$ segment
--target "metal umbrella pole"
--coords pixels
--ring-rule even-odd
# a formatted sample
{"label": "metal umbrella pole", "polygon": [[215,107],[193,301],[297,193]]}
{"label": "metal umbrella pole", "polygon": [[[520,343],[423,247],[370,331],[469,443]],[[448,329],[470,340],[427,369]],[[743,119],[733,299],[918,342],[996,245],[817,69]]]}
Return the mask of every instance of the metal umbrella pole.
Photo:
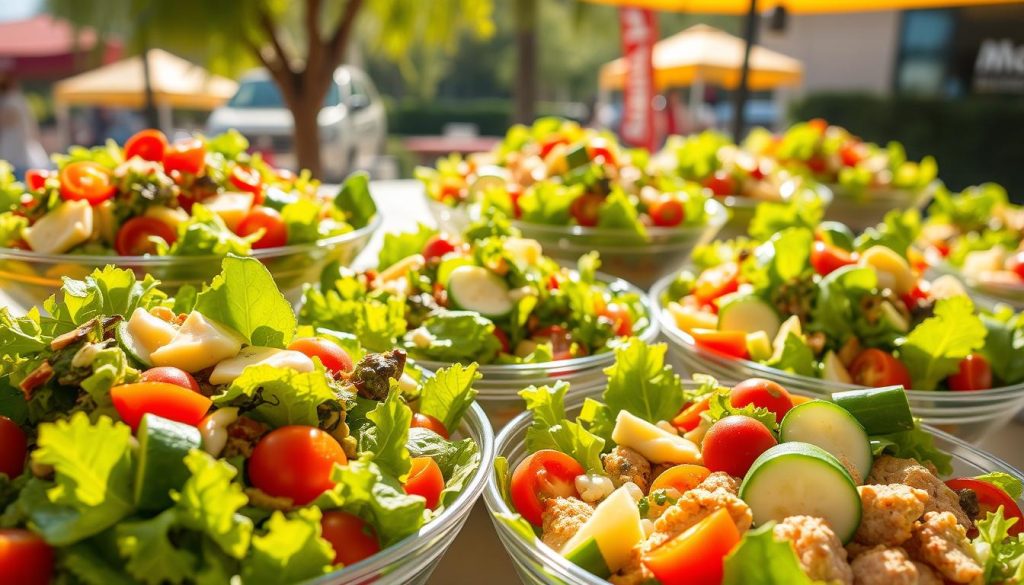
{"label": "metal umbrella pole", "polygon": [[746,16],[744,37],[746,42],[740,74],[739,83],[733,97],[733,108],[732,133],[735,142],[739,143],[743,137],[743,132],[745,124],[745,106],[748,96],[748,83],[751,49],[756,42],[757,28],[757,0],[750,0],[748,11]]}

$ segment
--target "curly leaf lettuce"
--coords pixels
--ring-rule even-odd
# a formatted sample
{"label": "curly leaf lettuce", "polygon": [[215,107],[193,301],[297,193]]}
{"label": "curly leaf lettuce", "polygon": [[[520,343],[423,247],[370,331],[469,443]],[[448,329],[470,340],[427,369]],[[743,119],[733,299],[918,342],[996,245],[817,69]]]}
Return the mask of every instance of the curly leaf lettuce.
{"label": "curly leaf lettuce", "polygon": [[421,394],[420,412],[434,417],[441,421],[446,429],[455,430],[465,413],[469,408],[478,392],[471,386],[483,376],[477,372],[477,364],[473,363],[467,366],[456,364],[446,368],[439,369],[434,376],[428,377],[424,382]]}
{"label": "curly leaf lettuce", "polygon": [[775,522],[769,522],[745,533],[741,541],[724,559],[724,572],[723,585],[812,585],[813,581],[804,572],[792,546],[788,541],[775,538],[773,531]]}
{"label": "curly leaf lettuce", "polygon": [[973,303],[968,296],[956,296],[938,301],[935,306],[935,315],[925,320],[911,331],[899,349],[900,359],[910,372],[916,390],[934,390],[946,377],[957,372],[961,360],[984,346],[987,330],[975,312]]}
{"label": "curly leaf lettuce", "polygon": [[280,512],[275,512],[266,523],[266,532],[253,538],[249,555],[242,564],[242,581],[247,585],[275,585],[279,583],[297,583],[330,572],[334,557],[334,551],[330,544],[321,537],[321,512],[315,508],[303,508],[287,516]]}
{"label": "curly leaf lettuce", "polygon": [[241,375],[222,393],[212,398],[216,406],[251,406],[248,415],[275,428],[288,425],[319,426],[318,410],[321,405],[339,401],[339,397],[327,383],[327,376],[320,367],[310,372],[298,372],[288,368],[279,368],[268,365],[254,365],[244,369]]}
{"label": "curly leaf lettuce", "polygon": [[403,339],[403,345],[410,354],[424,359],[448,362],[490,361],[500,352],[500,342],[494,334],[494,323],[474,312],[462,311],[446,311],[427,318],[419,329],[407,333]]}
{"label": "curly leaf lettuce", "polygon": [[650,422],[669,420],[680,411],[684,403],[681,380],[671,367],[665,364],[665,357],[668,347],[664,343],[649,345],[636,338],[630,338],[626,343],[615,348],[615,363],[603,371],[609,377],[603,397],[613,419],[620,410],[625,410]]}
{"label": "curly leaf lettuce", "polygon": [[408,475],[411,465],[411,459],[406,443],[412,418],[412,411],[403,401],[396,381],[391,380],[391,387],[387,398],[382,402],[378,402],[375,408],[367,414],[367,419],[373,424],[363,430],[359,439],[359,448],[364,455],[371,458],[381,469],[400,480]]}
{"label": "curly leaf lettuce", "polygon": [[540,387],[532,386],[519,392],[526,403],[526,408],[533,413],[533,420],[526,434],[526,444],[529,451],[533,452],[543,449],[554,449],[570,455],[580,463],[589,472],[599,472],[603,469],[600,458],[606,440],[588,431],[581,423],[567,420],[564,405],[564,398],[569,386],[566,382],[558,381],[553,387],[545,386]]}
{"label": "curly leaf lettuce", "polygon": [[383,270],[403,259],[414,254],[420,254],[428,240],[439,232],[423,224],[417,224],[417,232],[389,233],[384,235],[383,243],[378,256],[378,270]]}
{"label": "curly leaf lettuce", "polygon": [[222,271],[197,297],[195,309],[206,316],[215,316],[218,322],[228,326],[244,336],[251,345],[284,348],[293,336],[297,323],[292,307],[278,289],[273,277],[263,264],[256,259],[228,256],[222,261]]}

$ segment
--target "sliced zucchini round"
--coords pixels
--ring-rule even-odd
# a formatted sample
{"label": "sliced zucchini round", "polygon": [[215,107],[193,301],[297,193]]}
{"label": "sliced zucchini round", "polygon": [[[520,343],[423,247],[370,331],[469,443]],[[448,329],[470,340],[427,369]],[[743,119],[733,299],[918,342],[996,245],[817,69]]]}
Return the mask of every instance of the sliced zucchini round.
{"label": "sliced zucchini round", "polygon": [[785,442],[803,442],[818,446],[841,461],[845,459],[855,468],[861,480],[867,477],[873,462],[873,457],[868,436],[864,428],[853,415],[843,408],[833,403],[822,400],[813,400],[796,406],[787,412],[780,425],[780,441]]}
{"label": "sliced zucchini round", "polygon": [[503,279],[485,268],[478,266],[460,266],[451,271],[448,277],[448,291],[449,297],[456,307],[466,310],[476,312],[483,316],[494,319],[508,315],[514,309],[514,303],[509,294],[509,288]]}

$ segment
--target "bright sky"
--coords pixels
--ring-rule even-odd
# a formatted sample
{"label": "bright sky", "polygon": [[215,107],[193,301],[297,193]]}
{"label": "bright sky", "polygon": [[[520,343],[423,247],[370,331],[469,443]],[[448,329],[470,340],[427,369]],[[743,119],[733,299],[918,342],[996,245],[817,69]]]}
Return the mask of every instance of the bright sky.
{"label": "bright sky", "polygon": [[42,8],[43,0],[0,0],[0,21],[18,20],[28,18],[40,12]]}

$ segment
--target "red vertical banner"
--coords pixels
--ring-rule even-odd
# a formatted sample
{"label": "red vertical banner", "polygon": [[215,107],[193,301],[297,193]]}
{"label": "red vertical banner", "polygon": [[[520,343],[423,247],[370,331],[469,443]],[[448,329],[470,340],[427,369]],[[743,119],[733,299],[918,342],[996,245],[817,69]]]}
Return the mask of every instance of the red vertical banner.
{"label": "red vertical banner", "polygon": [[620,8],[620,23],[624,57],[627,65],[627,73],[623,93],[623,113],[620,134],[623,140],[631,145],[644,147],[650,150],[656,148],[656,133],[653,107],[654,83],[653,51],[658,38],[656,17],[653,11],[635,8]]}

